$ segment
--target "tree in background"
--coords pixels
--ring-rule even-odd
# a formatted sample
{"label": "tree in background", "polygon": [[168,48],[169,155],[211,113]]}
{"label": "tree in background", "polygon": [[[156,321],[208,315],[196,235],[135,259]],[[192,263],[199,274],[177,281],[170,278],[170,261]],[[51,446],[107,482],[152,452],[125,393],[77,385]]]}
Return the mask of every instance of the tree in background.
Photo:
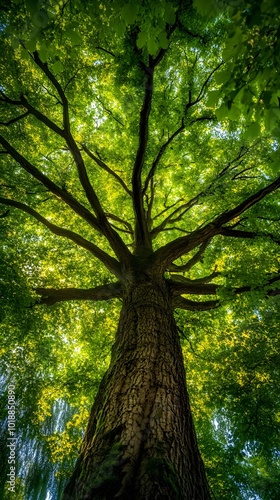
{"label": "tree in background", "polygon": [[[244,467],[254,494],[277,499],[279,448],[274,436],[279,416],[274,386],[279,356],[273,313],[278,303],[279,260],[278,143],[280,118],[277,74],[279,10],[275,2],[235,2],[227,8],[221,3],[187,2],[74,2],[7,2],[2,9],[0,102],[1,106],[1,196],[3,229],[16,247],[11,251],[5,237],[3,290],[9,297],[7,319],[10,348],[4,344],[5,378],[11,377],[11,366],[37,380],[33,396],[38,405],[35,418],[31,411],[35,435],[42,432],[42,421],[54,461],[59,462],[58,428],[47,429],[46,416],[51,415],[49,399],[56,402],[56,416],[69,416],[68,432],[59,432],[63,451],[67,456],[69,441],[76,439],[87,412],[72,414],[61,396],[65,387],[82,409],[88,392],[94,389],[92,370],[103,372],[105,364],[91,361],[96,343],[93,330],[98,328],[98,341],[104,343],[108,331],[107,357],[115,322],[119,317],[109,365],[96,394],[75,468],[62,498],[208,499],[212,497],[198,447],[186,384],[184,359],[189,361],[190,391],[211,489],[222,498],[243,498]],[[14,327],[10,317],[18,318],[17,300],[22,308],[29,304],[28,285],[40,296],[39,303],[56,308],[65,303],[73,325],[72,334],[65,324],[29,336],[31,314],[48,317],[49,312],[25,311],[26,325]],[[86,301],[86,324],[80,327],[79,310],[71,301]],[[220,466],[227,480],[214,473],[221,455],[227,466]],[[108,323],[102,321],[102,311],[111,310]],[[106,304],[98,309],[88,305],[102,300]],[[66,353],[76,353],[75,365]],[[216,390],[219,377],[223,391]],[[29,422],[23,411],[22,422]]]}

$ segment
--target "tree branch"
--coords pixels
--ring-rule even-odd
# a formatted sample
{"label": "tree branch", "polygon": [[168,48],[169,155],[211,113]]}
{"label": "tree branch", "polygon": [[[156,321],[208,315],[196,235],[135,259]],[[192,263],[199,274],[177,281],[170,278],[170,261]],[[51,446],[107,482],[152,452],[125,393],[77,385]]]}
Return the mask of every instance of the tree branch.
{"label": "tree branch", "polygon": [[275,243],[280,244],[280,239],[279,239],[274,235],[270,233],[258,233],[254,231],[235,230],[230,227],[222,227],[220,233],[222,236],[238,238],[252,239],[258,237],[268,237],[272,239]]}
{"label": "tree branch", "polygon": [[[190,284],[188,279],[181,277],[179,277],[181,281],[167,280],[167,282],[173,295],[172,304],[174,308],[178,308],[190,310],[207,310],[219,307],[221,304],[221,300],[198,302],[191,301],[181,296],[181,294],[215,295],[220,285],[200,285],[193,282]],[[268,279],[266,283],[259,286],[251,286],[253,285],[239,287],[231,290],[236,295],[255,290],[263,290],[266,296],[268,297],[280,295],[280,288],[276,288],[271,290],[264,290],[274,283],[280,281],[280,276],[279,274]]]}
{"label": "tree branch", "polygon": [[127,231],[125,231],[133,236],[133,229],[131,224],[123,219],[119,217],[114,214],[110,213],[106,213],[107,218],[115,221],[120,223],[126,227],[127,229]]}
{"label": "tree branch", "polygon": [[171,277],[173,282],[175,279],[175,283],[180,283],[193,284],[193,285],[198,284],[206,284],[210,282],[215,278],[221,275],[220,274],[219,272],[213,271],[210,275],[195,279],[191,279],[181,275],[172,274]]}
{"label": "tree branch", "polygon": [[[275,276],[274,276],[267,280],[268,281],[260,286],[245,286],[239,287],[233,290],[235,294],[239,294],[250,291],[255,290],[262,290],[270,285],[279,281],[280,281],[280,276],[279,274]],[[272,289],[274,290],[269,290],[266,292],[267,296],[274,296],[280,294],[280,290],[278,289]]]}
{"label": "tree branch", "polygon": [[69,206],[81,217],[85,220],[95,229],[102,233],[101,229],[96,217],[85,207],[81,204],[66,190],[59,187],[44,174],[41,172],[34,166],[13,147],[4,137],[0,135],[0,144],[2,144],[8,152],[29,174],[36,179],[42,184],[57,197],[65,202]]}
{"label": "tree branch", "polygon": [[29,111],[26,112],[21,115],[11,119],[6,122],[0,122],[0,125],[9,126],[12,124],[17,122],[29,115]]}
{"label": "tree branch", "polygon": [[168,193],[165,197],[165,204],[164,202],[165,209],[164,209],[153,217],[153,220],[157,219],[159,217],[165,213],[170,209],[174,207],[174,206],[184,200],[181,198],[177,200],[177,201],[172,204],[168,206],[166,206],[168,195]]}
{"label": "tree branch", "polygon": [[[21,95],[20,100],[12,100],[1,91],[1,95],[3,96],[1,100],[6,103],[9,104],[17,106],[21,106],[27,109],[28,114],[26,112],[25,116],[30,113],[43,123],[50,129],[58,135],[63,138],[64,138],[64,131],[57,125],[45,115],[31,105],[23,94]],[[24,115],[21,115],[22,118]]]}
{"label": "tree branch", "polygon": [[62,228],[50,222],[40,214],[32,208],[27,205],[17,201],[5,198],[0,197],[0,203],[17,208],[30,215],[47,227],[50,231],[58,236],[61,236],[69,239],[79,246],[87,250],[102,262],[106,266],[109,271],[119,278],[121,277],[121,271],[119,262],[108,254],[102,250],[96,245],[82,237],[79,234],[67,229]]}
{"label": "tree branch", "polygon": [[[201,192],[186,203],[185,203],[178,207],[169,215],[157,226],[151,231],[151,238],[154,239],[158,236],[159,233],[163,231],[166,227],[166,225],[170,223],[170,224],[175,223],[181,220],[187,211],[190,209],[196,204],[200,197],[203,193]],[[176,218],[173,217],[177,214],[180,214],[175,217]],[[181,212],[182,210],[182,213],[178,213]]]}
{"label": "tree branch", "polygon": [[101,213],[98,212],[98,217],[96,217],[86,208],[64,189],[59,188],[56,184],[43,174],[15,149],[11,145],[4,137],[0,135],[0,142],[15,160],[30,174],[44,185],[54,194],[65,202],[69,206],[80,216],[107,238],[113,250],[118,258],[123,260],[130,261],[130,253],[126,246],[116,231],[112,229],[102,209]]}
{"label": "tree branch", "polygon": [[[184,115],[181,125],[169,138],[161,147],[158,153],[146,178],[143,190],[144,194],[146,192],[150,180],[154,175],[158,164],[160,160],[167,148],[171,143],[185,128],[185,119],[188,109],[199,102],[201,99],[199,94],[198,98],[194,101],[191,101],[191,91],[189,94],[189,100],[185,107]],[[199,121],[211,120],[215,118],[212,116],[202,116],[196,118],[190,122],[190,125]],[[204,83],[200,92],[201,93],[209,81],[214,72],[220,67],[222,63],[212,71],[207,79]]]}
{"label": "tree branch", "polygon": [[60,84],[54,74],[50,70],[47,63],[42,62],[37,51],[35,51],[33,55],[34,62],[38,65],[57,90],[58,93],[62,102],[63,110],[63,136],[71,153],[76,165],[80,182],[83,188],[89,202],[96,215],[100,230],[107,239],[111,247],[119,259],[124,258],[129,259],[130,253],[120,236],[111,226],[107,219],[98,197],[89,179],[82,155],[77,144],[72,135],[70,127],[68,100]]}
{"label": "tree branch", "polygon": [[100,103],[104,111],[110,116],[119,124],[123,127],[124,127],[124,125],[118,118],[114,116],[113,112],[108,108],[106,107],[99,97],[96,96],[97,101]]}
{"label": "tree branch", "polygon": [[146,86],[140,117],[138,139],[138,148],[134,164],[132,176],[132,181],[133,203],[136,221],[135,220],[136,248],[151,248],[151,242],[147,225],[143,203],[143,198],[141,177],[148,141],[148,134],[149,118],[151,109],[153,90],[153,85],[154,67],[152,64],[152,58],[149,57],[150,65],[144,67],[146,80]]}
{"label": "tree branch", "polygon": [[86,289],[66,288],[62,289],[46,288],[42,288],[40,287],[35,289],[36,293],[41,296],[40,304],[45,304],[49,306],[53,305],[58,302],[76,300],[83,300],[98,301],[109,300],[113,298],[122,298],[122,285],[118,282],[108,284],[96,286],[95,288]]}
{"label": "tree branch", "polygon": [[95,49],[104,51],[104,52],[109,54],[110,55],[115,58],[116,56],[114,53],[109,50],[106,49],[100,46],[97,46],[93,48],[95,48]]}
{"label": "tree branch", "polygon": [[218,300],[208,301],[204,301],[198,302],[187,299],[180,296],[174,296],[172,303],[173,308],[177,308],[182,309],[193,311],[206,311],[212,309],[214,309],[220,306],[220,301]]}
{"label": "tree branch", "polygon": [[99,158],[90,151],[85,144],[81,145],[83,151],[104,170],[114,177],[129,195],[132,196],[132,191],[128,188],[126,184],[120,176],[109,167]]}
{"label": "tree branch", "polygon": [[216,235],[221,234],[223,225],[243,213],[255,204],[280,187],[280,176],[275,181],[255,193],[231,210],[227,210],[217,217],[210,223],[205,226],[194,231],[187,236],[180,237],[162,247],[156,251],[154,255],[158,265],[164,270],[168,268],[173,261],[185,254],[189,253],[192,249],[210,239]]}
{"label": "tree branch", "polygon": [[236,217],[240,215],[267,196],[269,194],[277,190],[280,186],[280,176],[276,180],[269,184],[265,187],[256,192],[234,208],[226,211],[214,220],[214,224],[219,226],[220,228],[225,224]]}
{"label": "tree branch", "polygon": [[179,272],[188,271],[196,264],[201,261],[204,252],[210,242],[210,239],[209,241],[205,241],[200,247],[197,253],[185,264],[181,265],[177,265],[173,263],[169,265],[168,269],[171,273],[172,271]]}
{"label": "tree branch", "polygon": [[202,99],[204,95],[204,91],[206,88],[210,80],[213,75],[224,63],[223,60],[222,62],[218,64],[218,66],[213,69],[209,74],[205,81],[204,82],[196,99],[190,104],[193,105],[197,103]]}
{"label": "tree branch", "polygon": [[57,91],[61,100],[63,107],[63,124],[64,130],[66,134],[70,132],[69,110],[68,101],[66,96],[60,84],[54,75],[49,69],[48,64],[42,62],[37,51],[35,51],[32,56],[34,61],[38,67],[42,70],[49,80],[53,84]]}
{"label": "tree branch", "polygon": [[[172,223],[180,221],[184,217],[185,213],[193,207],[198,202],[200,198],[211,192],[213,188],[215,183],[226,174],[230,167],[235,168],[240,164],[234,165],[235,162],[243,158],[253,146],[247,147],[242,146],[236,157],[227,164],[216,176],[213,181],[211,181],[207,188],[202,191],[195,196],[187,202],[178,207],[165,219],[157,226],[151,231],[151,237],[152,239],[156,238],[159,233],[164,230],[164,229],[168,223]],[[176,218],[173,217],[178,214]]]}
{"label": "tree branch", "polygon": [[155,185],[154,180],[155,179],[151,178],[150,185],[150,197],[147,196],[147,222],[148,230],[151,231],[152,227],[152,210],[154,202],[155,194]]}
{"label": "tree branch", "polygon": [[[132,179],[133,205],[135,216],[135,249],[136,253],[141,253],[142,249],[147,250],[152,250],[152,244],[145,213],[143,201],[142,181],[141,177],[148,141],[149,118],[151,110],[153,91],[153,87],[154,69],[160,62],[168,49],[161,48],[155,57],[149,56],[149,66],[143,65],[146,76],[146,87],[142,106],[140,114],[138,141],[138,148],[133,168]],[[175,30],[178,24],[178,11],[176,14],[176,19],[173,25],[167,26],[167,39],[169,40],[172,34]],[[148,186],[149,181],[144,185]]]}
{"label": "tree branch", "polygon": [[210,284],[198,283],[192,280],[187,279],[183,277],[179,277],[180,281],[176,280],[173,276],[172,279],[168,279],[167,281],[169,285],[170,289],[174,295],[188,294],[205,295],[215,295],[220,285],[214,284]]}
{"label": "tree branch", "polygon": [[147,191],[148,185],[150,181],[153,177],[155,173],[158,164],[160,160],[167,148],[170,144],[175,138],[185,127],[184,120],[182,120],[182,124],[181,125],[169,138],[161,147],[156,157],[148,174],[146,178],[143,190],[143,194]]}

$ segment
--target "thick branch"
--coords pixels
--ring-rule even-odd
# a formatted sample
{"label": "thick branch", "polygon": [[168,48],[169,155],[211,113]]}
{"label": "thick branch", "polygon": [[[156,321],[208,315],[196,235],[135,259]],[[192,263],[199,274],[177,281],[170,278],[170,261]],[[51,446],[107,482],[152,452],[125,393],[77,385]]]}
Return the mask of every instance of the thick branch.
{"label": "thick branch", "polygon": [[[146,88],[143,102],[140,114],[138,148],[133,169],[132,178],[132,182],[133,202],[136,221],[136,247],[146,247],[151,248],[151,243],[146,221],[143,203],[143,198],[141,177],[148,141],[149,115],[150,117],[153,89],[154,66],[151,65],[145,68],[146,80]],[[150,64],[151,62],[151,56],[150,58]]]}
{"label": "thick branch", "polygon": [[[167,280],[173,295],[172,304],[174,308],[179,308],[189,310],[207,310],[219,307],[221,304],[220,300],[196,302],[183,297],[179,294],[190,294],[197,293],[198,295],[215,294],[219,285],[200,285],[202,286],[196,285],[196,293],[195,290],[195,286],[191,287],[187,284],[179,283],[172,280]],[[258,287],[252,286],[244,286],[237,288],[231,290],[236,295],[255,290],[262,290],[276,282],[280,281],[280,274],[269,279],[267,283]],[[275,289],[265,291],[266,297],[280,295],[280,288]]]}
{"label": "thick branch", "polygon": [[280,176],[275,181],[255,193],[231,210],[227,210],[204,227],[196,230],[187,236],[180,237],[162,247],[155,252],[155,257],[159,266],[165,270],[175,260],[181,256],[191,251],[192,249],[210,239],[216,235],[221,234],[223,225],[243,213],[255,204],[280,187]]}
{"label": "thick branch", "polygon": [[50,129],[60,136],[64,138],[64,133],[63,129],[62,129],[46,116],[37,109],[32,106],[27,100],[25,96],[22,94],[19,100],[15,100],[11,99],[5,94],[1,91],[2,98],[0,99],[1,101],[11,105],[24,107],[28,111],[20,116],[17,120],[23,118],[29,114],[33,115]]}
{"label": "thick branch", "polygon": [[152,227],[152,210],[154,202],[155,196],[155,185],[154,180],[155,179],[151,178],[150,185],[150,196],[149,198],[146,194],[147,202],[147,220],[148,230],[151,231]]}
{"label": "thick branch", "polygon": [[119,282],[111,283],[110,284],[97,286],[94,288],[86,289],[66,288],[62,289],[44,288],[36,288],[36,293],[41,296],[40,304],[45,304],[49,306],[53,305],[58,302],[76,300],[85,300],[96,301],[109,300],[113,298],[121,298],[122,294],[122,287]]}
{"label": "thick branch", "polygon": [[49,69],[48,64],[42,62],[37,51],[36,50],[33,54],[33,58],[35,63],[37,64],[54,86],[56,89],[62,102],[63,108],[63,124],[64,130],[66,133],[70,132],[69,111],[68,101],[64,92],[60,84],[56,78],[53,74]]}
{"label": "thick branch", "polygon": [[0,144],[2,144],[8,152],[31,176],[35,178],[57,197],[62,200],[76,212],[80,216],[90,224],[95,229],[102,233],[101,229],[96,217],[86,208],[81,204],[69,193],[66,190],[59,187],[44,174],[41,172],[16,150],[13,147],[4,137],[0,135]]}
{"label": "thick branch", "polygon": [[101,261],[107,268],[112,273],[119,278],[121,277],[120,265],[118,261],[102,250],[96,245],[82,237],[78,234],[70,230],[62,228],[50,222],[40,214],[36,211],[30,207],[20,202],[0,197],[0,203],[10,206],[13,206],[27,213],[33,217],[47,227],[50,231],[58,236],[61,236],[69,239],[79,246],[87,250]]}
{"label": "thick branch", "polygon": [[[234,289],[234,293],[236,294],[240,294],[246,292],[256,290],[262,290],[270,285],[279,281],[280,281],[280,275],[276,275],[268,279],[266,283],[261,285],[262,286],[244,286]],[[278,289],[275,289],[271,290],[267,290],[266,295],[270,296],[274,296],[280,294],[280,290]]]}
{"label": "thick branch", "polygon": [[279,239],[274,235],[270,233],[260,233],[253,231],[238,230],[230,228],[231,227],[222,227],[221,230],[220,234],[224,236],[230,237],[239,238],[251,239],[259,237],[268,237],[272,239],[275,243],[280,244],[280,239]]}
{"label": "thick branch", "polygon": [[47,64],[42,62],[39,56],[38,52],[34,52],[33,57],[34,61],[41,69],[57,90],[61,100],[63,109],[63,136],[71,153],[76,165],[80,181],[88,200],[96,215],[100,230],[107,239],[115,253],[120,260],[123,257],[129,258],[129,252],[118,233],[112,228],[107,219],[98,197],[89,179],[85,165],[80,150],[71,133],[69,117],[69,111],[68,100],[60,84],[53,73],[50,70]]}
{"label": "thick branch", "polygon": [[[135,214],[135,242],[136,254],[142,248],[151,250],[152,245],[144,210],[142,186],[141,176],[148,142],[148,138],[149,118],[151,110],[153,88],[154,68],[160,63],[168,49],[161,48],[155,57],[149,56],[149,65],[147,66],[143,64],[142,66],[145,72],[146,78],[145,82],[146,86],[143,103],[141,108],[140,117],[138,139],[138,148],[133,169],[132,178],[133,205]],[[172,25],[167,25],[167,39],[169,40],[178,25],[178,14],[177,12],[175,23]]]}
{"label": "thick branch", "polygon": [[220,304],[219,300],[208,301],[204,301],[198,302],[189,300],[180,296],[174,296],[172,303],[173,308],[177,308],[182,309],[193,311],[197,310],[198,311],[204,311],[217,308]]}
{"label": "thick branch", "polygon": [[189,294],[204,295],[215,295],[220,285],[214,284],[210,284],[198,283],[191,280],[185,279],[184,277],[180,277],[180,281],[173,279],[168,279],[167,281],[171,290],[174,295]]}
{"label": "thick branch", "polygon": [[51,130],[61,137],[65,138],[64,130],[61,128],[54,122],[36,108],[29,103],[26,98],[25,98],[22,94],[21,99],[22,106],[26,108],[28,112],[32,114],[34,116]]}
{"label": "thick branch", "polygon": [[170,264],[168,270],[171,272],[179,272],[188,271],[196,264],[201,261],[204,252],[208,245],[210,241],[205,241],[200,247],[198,251],[187,263],[182,265]]}
{"label": "thick branch", "polygon": [[219,226],[220,229],[224,224],[237,217],[246,211],[251,207],[260,201],[268,195],[276,190],[280,188],[280,176],[275,181],[263,188],[256,192],[234,208],[226,211],[214,220],[214,224]]}
{"label": "thick branch", "polygon": [[191,279],[181,275],[173,274],[171,276],[172,280],[175,280],[176,283],[181,282],[181,283],[198,284],[206,284],[210,282],[215,278],[221,275],[220,274],[220,273],[215,271],[210,274],[210,275],[195,279]]}

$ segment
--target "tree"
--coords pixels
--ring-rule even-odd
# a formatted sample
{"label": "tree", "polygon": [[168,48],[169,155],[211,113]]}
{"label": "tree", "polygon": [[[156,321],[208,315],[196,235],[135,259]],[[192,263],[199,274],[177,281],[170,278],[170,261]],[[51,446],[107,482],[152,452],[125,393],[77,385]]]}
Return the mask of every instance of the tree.
{"label": "tree", "polygon": [[[3,133],[1,137],[3,223],[10,227],[21,212],[19,238],[23,247],[39,248],[39,259],[25,253],[24,275],[32,274],[32,285],[41,303],[48,306],[67,301],[106,301],[117,299],[122,305],[109,367],[102,380],[92,408],[76,467],[64,493],[64,498],[129,498],[208,499],[211,495],[197,442],[186,384],[186,377],[178,327],[181,331],[182,316],[180,312],[176,326],[174,311],[187,310],[195,319],[198,312],[221,309],[245,294],[250,304],[250,313],[259,313],[258,300],[277,302],[279,274],[278,263],[278,163],[279,107],[274,64],[266,57],[259,60],[265,48],[259,40],[261,34],[271,55],[276,53],[279,13],[263,22],[268,10],[242,18],[241,12],[256,13],[256,3],[240,3],[228,12],[216,5],[212,12],[203,9],[203,3],[165,2],[160,3],[90,2],[85,5],[77,2],[15,3],[4,4],[1,38],[3,80],[0,89]],[[79,264],[81,258],[87,265],[66,279],[61,270],[57,277],[62,286],[54,286],[45,271],[61,264],[51,253],[51,243],[58,248],[63,240],[60,252]],[[233,27],[242,35],[245,48],[242,54]],[[55,235],[50,243],[47,231]]]}

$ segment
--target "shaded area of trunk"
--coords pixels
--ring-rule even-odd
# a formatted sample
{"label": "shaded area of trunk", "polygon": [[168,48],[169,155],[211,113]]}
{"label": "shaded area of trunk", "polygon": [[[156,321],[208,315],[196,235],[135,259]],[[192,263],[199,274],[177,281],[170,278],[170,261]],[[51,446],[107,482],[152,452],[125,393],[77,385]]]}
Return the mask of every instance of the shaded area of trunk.
{"label": "shaded area of trunk", "polygon": [[203,465],[198,449],[186,388],[183,360],[178,334],[172,312],[170,295],[164,279],[150,279],[146,276],[132,281],[125,295],[110,366],[102,381],[98,395],[92,409],[88,426],[74,473],[65,490],[64,500],[73,499],[96,499],[100,500],[119,499],[139,500],[160,499],[188,499],[197,500],[210,498]]}

